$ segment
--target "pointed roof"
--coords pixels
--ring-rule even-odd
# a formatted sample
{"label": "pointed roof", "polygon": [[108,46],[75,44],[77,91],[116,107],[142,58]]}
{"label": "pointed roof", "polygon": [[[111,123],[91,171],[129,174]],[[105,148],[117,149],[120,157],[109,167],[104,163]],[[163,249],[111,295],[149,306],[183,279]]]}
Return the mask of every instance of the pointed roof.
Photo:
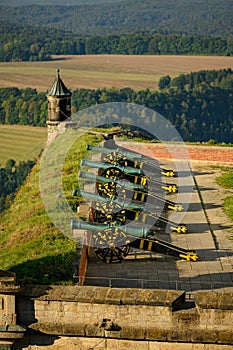
{"label": "pointed roof", "polygon": [[50,90],[47,95],[48,96],[58,96],[56,97],[63,96],[71,96],[71,92],[65,85],[61,79],[59,74],[60,70],[58,68],[57,73],[57,77],[56,77],[52,86]]}

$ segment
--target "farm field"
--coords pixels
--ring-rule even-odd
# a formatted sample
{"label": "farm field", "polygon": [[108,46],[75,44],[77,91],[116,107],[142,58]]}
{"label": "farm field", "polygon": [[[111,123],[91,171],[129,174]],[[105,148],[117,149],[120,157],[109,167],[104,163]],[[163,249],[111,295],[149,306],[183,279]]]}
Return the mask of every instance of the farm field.
{"label": "farm field", "polygon": [[22,161],[32,160],[36,159],[41,152],[46,143],[47,139],[47,128],[25,126],[11,125],[0,125],[0,147],[1,151],[0,156],[0,166],[3,167],[8,159],[13,159],[17,162]]}
{"label": "farm field", "polygon": [[170,75],[172,78],[182,73],[188,73],[201,70],[217,69],[229,68],[233,69],[233,57],[211,56],[200,56],[146,55],[86,55],[82,56],[74,55],[69,56],[53,56],[53,61],[41,62],[20,62],[0,63],[0,87],[15,87],[24,88],[28,87],[35,88],[39,91],[47,91],[53,82],[56,73],[56,69],[61,69],[61,75],[69,89],[84,88],[89,88],[93,89],[107,87],[115,87],[119,88],[126,87],[130,87],[136,90],[148,88],[152,89],[156,89],[160,78],[165,75]]}

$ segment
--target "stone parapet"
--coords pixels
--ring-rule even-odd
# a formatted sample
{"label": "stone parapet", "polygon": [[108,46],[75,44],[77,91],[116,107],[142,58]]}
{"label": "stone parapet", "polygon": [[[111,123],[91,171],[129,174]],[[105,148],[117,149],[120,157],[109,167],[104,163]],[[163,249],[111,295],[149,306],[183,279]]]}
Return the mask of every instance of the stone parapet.
{"label": "stone parapet", "polygon": [[[208,343],[228,345],[233,345],[233,337],[232,320],[233,314],[232,307],[228,307],[233,301],[232,294],[206,292],[206,296],[200,292],[195,293],[195,304],[185,302],[185,295],[184,291],[109,288],[92,286],[33,286],[22,289],[18,297],[18,318],[23,324],[27,324],[30,329],[46,334],[57,336],[84,337],[97,337],[107,339],[126,339],[146,341]],[[229,300],[227,304],[224,300]]]}
{"label": "stone parapet", "polygon": [[214,292],[214,291],[210,293],[209,291],[198,291],[200,292],[195,292],[195,301],[197,306],[201,309],[212,309],[225,310],[229,310],[227,311],[233,310],[233,293],[224,293]]}

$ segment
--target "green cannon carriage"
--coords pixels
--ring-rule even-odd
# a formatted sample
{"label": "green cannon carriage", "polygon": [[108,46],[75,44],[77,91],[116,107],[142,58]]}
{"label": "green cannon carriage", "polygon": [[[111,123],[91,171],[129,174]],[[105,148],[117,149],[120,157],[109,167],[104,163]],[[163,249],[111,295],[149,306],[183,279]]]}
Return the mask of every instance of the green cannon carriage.
{"label": "green cannon carriage", "polygon": [[166,242],[153,237],[153,231],[149,230],[145,227],[129,226],[131,225],[120,226],[116,223],[110,224],[101,224],[93,222],[84,222],[73,219],[71,223],[71,227],[73,230],[80,229],[90,231],[91,233],[92,244],[96,254],[99,259],[106,263],[114,263],[121,262],[129,253],[131,247],[143,250],[155,252],[173,256],[179,259],[182,259],[190,261],[194,261],[198,260],[197,252],[178,247]]}
{"label": "green cannon carriage", "polygon": [[103,153],[103,161],[109,163],[114,164],[118,164],[124,166],[133,167],[141,169],[148,172],[154,172],[158,173],[167,177],[174,177],[175,175],[174,171],[170,169],[166,169],[162,168],[157,164],[156,165],[154,160],[139,153],[127,151],[122,147],[117,146],[117,148],[113,149],[108,148],[104,147],[87,145],[87,150],[91,150],[95,152]]}
{"label": "green cannon carriage", "polygon": [[183,207],[182,204],[178,204],[164,198],[156,194],[155,192],[149,193],[147,187],[145,186],[132,183],[124,179],[113,179],[104,177],[81,171],[79,171],[78,175],[79,179],[83,179],[92,180],[96,183],[96,187],[98,192],[100,196],[113,198],[114,197],[119,197],[122,199],[131,199],[136,203],[145,202],[155,206],[159,206],[165,210],[183,211]]}
{"label": "green cannon carriage", "polygon": [[[156,213],[154,208],[153,212],[148,210],[144,208],[145,203],[123,200],[116,198],[103,197],[93,193],[85,191],[74,189],[73,191],[73,195],[82,197],[87,200],[95,202],[93,216],[94,221],[101,223],[107,223],[111,222],[116,221],[123,224],[134,221],[146,225],[153,227],[155,232],[165,233],[167,225],[171,231],[179,233],[186,233],[187,229],[186,225],[182,224],[178,224]],[[160,206],[158,209],[161,210]]]}
{"label": "green cannon carriage", "polygon": [[80,164],[81,166],[85,166],[100,169],[101,175],[107,178],[124,178],[130,182],[135,184],[139,184],[144,186],[148,186],[155,189],[159,192],[160,191],[164,191],[170,193],[175,193],[179,190],[175,184],[169,184],[155,179],[148,175],[141,169],[131,167],[123,166],[116,164],[117,165],[106,163],[97,162],[86,160],[82,160]]}

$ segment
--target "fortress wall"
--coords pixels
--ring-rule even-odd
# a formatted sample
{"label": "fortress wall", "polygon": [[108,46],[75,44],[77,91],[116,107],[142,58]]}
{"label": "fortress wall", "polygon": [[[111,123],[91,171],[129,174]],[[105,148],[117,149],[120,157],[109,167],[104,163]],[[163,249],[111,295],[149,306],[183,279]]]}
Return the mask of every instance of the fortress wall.
{"label": "fortress wall", "polygon": [[[180,349],[205,350],[230,349],[233,344],[233,329],[232,325],[233,311],[233,295],[229,293],[195,292],[195,305],[189,304],[187,309],[184,291],[133,289],[123,289],[87,286],[34,286],[25,288],[18,296],[17,305],[18,322],[28,326],[30,331],[24,341],[24,347],[21,346],[23,339],[17,342],[14,349],[25,349],[32,350],[40,349],[62,349],[65,339],[70,349],[90,349],[96,345],[96,349],[146,349],[151,350]],[[37,343],[38,332],[40,332],[41,347]],[[48,343],[50,337],[50,345],[43,346],[43,342]]]}
{"label": "fortress wall", "polygon": [[[188,343],[170,342],[144,341],[117,339],[110,339],[106,338],[102,339],[98,338],[80,337],[68,337],[64,336],[60,337],[43,335],[43,338],[41,335],[33,336],[28,336],[22,341],[18,342],[17,346],[21,346],[20,349],[27,350],[126,350],[124,349],[131,350],[232,350],[232,345],[204,344],[196,344]],[[17,350],[20,348],[15,348],[13,349]]]}

